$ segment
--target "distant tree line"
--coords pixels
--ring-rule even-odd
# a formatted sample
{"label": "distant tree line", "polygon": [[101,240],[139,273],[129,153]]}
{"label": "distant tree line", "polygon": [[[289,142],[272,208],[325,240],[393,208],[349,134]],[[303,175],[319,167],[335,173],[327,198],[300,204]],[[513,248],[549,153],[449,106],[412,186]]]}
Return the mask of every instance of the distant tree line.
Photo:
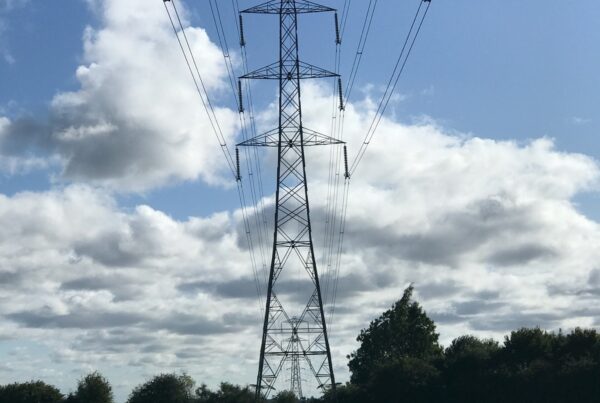
{"label": "distant tree line", "polygon": [[[600,334],[594,329],[575,329],[569,333],[550,333],[538,328],[524,328],[511,332],[501,344],[491,339],[480,339],[470,335],[458,337],[445,350],[439,343],[434,322],[426,314],[418,303],[412,300],[413,290],[410,286],[399,300],[358,335],[359,348],[348,356],[351,375],[349,383],[338,386],[336,396],[329,390],[323,397],[301,400],[305,402],[371,403],[420,402],[461,403],[533,403],[600,402]],[[253,388],[222,383],[217,391],[212,391],[205,385],[197,387],[192,378],[185,374],[161,374],[136,387],[129,396],[127,403],[254,403]],[[98,373],[92,373],[79,380],[76,390],[65,397],[57,388],[39,381],[0,386],[0,403],[114,403],[112,389],[108,381]],[[295,403],[299,400],[290,392],[283,391],[268,401],[274,403]]]}

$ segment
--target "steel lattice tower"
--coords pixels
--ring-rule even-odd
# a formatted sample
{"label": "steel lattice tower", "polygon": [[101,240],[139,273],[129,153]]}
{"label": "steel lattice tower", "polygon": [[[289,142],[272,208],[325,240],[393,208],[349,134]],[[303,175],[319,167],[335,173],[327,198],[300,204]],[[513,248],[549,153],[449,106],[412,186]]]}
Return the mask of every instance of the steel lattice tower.
{"label": "steel lattice tower", "polygon": [[[344,144],[343,142],[303,127],[301,101],[301,80],[312,78],[337,77],[339,75],[298,60],[298,15],[306,13],[331,12],[336,10],[305,0],[271,0],[241,12],[248,14],[278,14],[280,21],[280,61],[243,75],[241,79],[271,79],[279,81],[279,123],[277,128],[238,144],[238,146],[255,146],[278,147],[277,179],[273,247],[268,283],[266,305],[256,389],[256,401],[268,396],[275,389],[274,385],[284,369],[289,365],[290,388],[299,398],[303,395],[301,363],[306,365],[321,390],[336,388],[320,284],[313,245],[306,173],[305,146]],[[278,296],[278,281],[285,277],[295,285],[294,297],[289,297],[289,291]],[[298,315],[288,315],[293,310]]]}

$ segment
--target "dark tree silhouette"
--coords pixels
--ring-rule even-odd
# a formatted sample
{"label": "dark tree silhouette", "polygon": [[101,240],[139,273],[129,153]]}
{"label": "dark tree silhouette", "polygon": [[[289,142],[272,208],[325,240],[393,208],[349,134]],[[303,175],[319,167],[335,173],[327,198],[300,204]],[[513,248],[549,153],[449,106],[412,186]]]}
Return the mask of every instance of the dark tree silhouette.
{"label": "dark tree silhouette", "polygon": [[415,358],[428,361],[441,357],[442,349],[438,343],[438,335],[435,331],[435,324],[426,314],[418,303],[411,300],[414,287],[410,286],[404,292],[402,298],[378,318],[371,322],[367,329],[363,329],[357,339],[360,344],[359,348],[348,356],[352,383],[361,385],[367,383],[372,375],[379,367],[398,364],[403,358]]}
{"label": "dark tree silhouette", "polygon": [[440,388],[440,371],[431,363],[423,359],[412,357],[404,357],[388,363],[377,368],[366,386],[368,402],[375,403],[383,402],[394,403],[406,402],[417,403],[426,403],[439,401]]}
{"label": "dark tree silhouette", "polygon": [[336,396],[337,394],[337,400],[335,399],[331,390],[326,391],[323,396],[322,401],[329,403],[364,403],[368,401],[367,396],[364,390],[360,387],[350,383],[345,384],[347,385],[342,385],[338,386]]}
{"label": "dark tree silhouette", "polygon": [[66,403],[114,403],[112,388],[108,381],[103,376],[97,372],[92,373],[87,375],[80,380],[79,380],[76,392],[70,394],[66,400]]}
{"label": "dark tree silhouette", "polygon": [[242,387],[228,383],[221,383],[220,388],[217,392],[213,392],[208,389],[206,385],[203,385],[196,390],[196,395],[197,399],[194,401],[205,403],[255,403],[254,392],[248,387]]}
{"label": "dark tree silhouette", "polygon": [[272,400],[273,403],[296,403],[299,401],[298,400],[294,393],[290,391],[280,391]]}
{"label": "dark tree silhouette", "polygon": [[450,402],[462,403],[467,402],[480,402],[484,401],[494,394],[494,388],[492,370],[500,348],[498,342],[491,340],[481,340],[473,336],[461,336],[453,341],[445,351],[445,356],[443,369],[446,388],[446,400]]}
{"label": "dark tree silhouette", "polygon": [[127,403],[191,403],[193,398],[192,391],[194,387],[194,382],[189,376],[184,374],[180,375],[174,374],[161,374],[153,378],[149,381],[135,388],[130,395]]}
{"label": "dark tree silhouette", "polygon": [[58,389],[41,381],[32,381],[25,383],[16,383],[0,386],[0,403],[59,403],[63,401],[63,396]]}

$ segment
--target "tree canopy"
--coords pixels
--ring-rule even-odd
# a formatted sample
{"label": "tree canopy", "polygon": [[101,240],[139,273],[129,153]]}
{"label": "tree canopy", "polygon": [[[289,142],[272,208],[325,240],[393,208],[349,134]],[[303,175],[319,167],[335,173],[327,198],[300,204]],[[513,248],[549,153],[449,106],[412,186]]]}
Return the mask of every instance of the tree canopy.
{"label": "tree canopy", "polygon": [[193,395],[193,389],[195,384],[191,377],[185,374],[180,375],[174,374],[160,374],[143,384],[135,388],[130,395],[126,403],[190,403]]}
{"label": "tree canopy", "polygon": [[411,300],[414,287],[410,286],[405,290],[401,299],[379,317],[371,322],[368,328],[362,330],[357,339],[360,344],[359,348],[348,356],[349,360],[348,366],[351,372],[351,382],[357,384],[366,384],[371,376],[381,367],[397,364],[408,358],[413,358],[427,361],[441,356],[443,350],[438,343],[439,336],[435,331],[435,324],[426,314],[418,303]]}
{"label": "tree canopy", "polygon": [[97,372],[92,373],[87,375],[80,380],[79,380],[76,391],[68,396],[66,403],[114,403],[112,388],[110,384],[102,375]]}
{"label": "tree canopy", "polygon": [[30,381],[32,382],[7,384],[9,385],[0,386],[0,403],[59,403],[63,401],[63,396],[58,389],[41,381]]}

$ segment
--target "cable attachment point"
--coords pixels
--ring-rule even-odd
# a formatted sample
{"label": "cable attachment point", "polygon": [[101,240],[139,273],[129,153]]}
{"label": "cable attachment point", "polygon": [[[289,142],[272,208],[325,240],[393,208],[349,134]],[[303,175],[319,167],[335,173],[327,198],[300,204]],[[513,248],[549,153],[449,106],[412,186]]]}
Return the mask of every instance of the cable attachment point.
{"label": "cable attachment point", "polygon": [[236,181],[241,181],[240,164],[239,148],[237,146],[236,148]]}
{"label": "cable attachment point", "polygon": [[240,46],[244,47],[246,45],[244,33],[243,18],[241,14],[239,14],[239,18],[240,34]]}
{"label": "cable attachment point", "polygon": [[339,109],[343,111],[345,108],[344,104],[343,99],[342,85],[341,78],[338,78],[338,84],[339,102]]}
{"label": "cable attachment point", "polygon": [[347,147],[345,144],[343,150],[344,156],[344,160],[345,172],[344,177],[347,179],[351,178],[350,177],[350,175],[348,165]]}
{"label": "cable attachment point", "polygon": [[336,41],[334,42],[338,45],[340,45],[341,44],[341,40],[339,26],[339,21],[337,11],[334,15],[335,25]]}
{"label": "cable attachment point", "polygon": [[244,112],[243,99],[242,84],[241,80],[238,80],[238,85],[239,109],[239,113],[243,113]]}

